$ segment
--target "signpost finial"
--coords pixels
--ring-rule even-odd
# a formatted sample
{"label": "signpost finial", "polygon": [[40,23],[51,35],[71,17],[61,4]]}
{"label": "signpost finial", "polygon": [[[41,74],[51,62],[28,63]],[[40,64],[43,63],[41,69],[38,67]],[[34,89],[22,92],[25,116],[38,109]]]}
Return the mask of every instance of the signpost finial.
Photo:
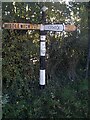
{"label": "signpost finial", "polygon": [[45,12],[48,8],[49,7],[43,6],[42,8],[42,12],[43,10]]}

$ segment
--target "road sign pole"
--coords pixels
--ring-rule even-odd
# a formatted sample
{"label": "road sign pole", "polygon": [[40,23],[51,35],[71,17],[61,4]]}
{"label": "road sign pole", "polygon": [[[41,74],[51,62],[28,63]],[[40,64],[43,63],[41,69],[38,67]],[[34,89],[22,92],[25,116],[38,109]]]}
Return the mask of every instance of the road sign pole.
{"label": "road sign pole", "polygon": [[40,82],[39,80],[40,89],[44,89],[45,87],[45,69],[46,65],[45,61],[46,47],[46,32],[44,28],[45,22],[46,22],[46,18],[44,17],[46,17],[45,12],[47,9],[48,8],[44,6],[42,9],[42,24],[40,28]]}

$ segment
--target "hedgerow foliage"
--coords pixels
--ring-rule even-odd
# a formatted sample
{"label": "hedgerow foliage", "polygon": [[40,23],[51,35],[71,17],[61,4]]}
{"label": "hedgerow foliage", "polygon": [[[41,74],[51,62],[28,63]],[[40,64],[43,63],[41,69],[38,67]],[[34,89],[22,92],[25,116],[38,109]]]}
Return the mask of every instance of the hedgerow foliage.
{"label": "hedgerow foliage", "polygon": [[[71,24],[71,22],[75,23],[75,24],[80,26],[80,33],[74,32],[60,32],[62,33],[56,32],[47,32],[46,45],[47,45],[46,62],[46,74],[47,84],[45,90],[40,90],[38,86],[39,82],[39,39],[40,39],[39,35],[39,31],[23,30],[7,30],[3,29],[2,36],[2,55],[3,59],[2,63],[3,85],[3,119],[9,118],[10,119],[12,118],[17,119],[22,118],[20,119],[31,118],[86,118],[88,114],[88,82],[85,78],[86,67],[87,51],[87,42],[88,44],[87,35],[87,13],[85,4],[81,3],[78,4],[74,3],[70,3],[70,6],[63,3],[44,3],[48,8],[46,19],[47,19],[47,23],[60,23],[64,22],[66,24]],[[3,3],[2,6],[3,17],[2,15],[3,22],[16,22],[37,23],[35,24],[41,23],[41,8],[43,5],[43,3],[25,3]]]}

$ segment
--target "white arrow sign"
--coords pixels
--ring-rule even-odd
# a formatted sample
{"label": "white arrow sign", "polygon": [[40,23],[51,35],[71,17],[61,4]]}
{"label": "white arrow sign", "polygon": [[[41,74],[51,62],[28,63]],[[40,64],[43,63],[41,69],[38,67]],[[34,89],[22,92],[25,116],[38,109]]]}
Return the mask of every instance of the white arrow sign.
{"label": "white arrow sign", "polygon": [[47,25],[43,26],[46,28],[43,29],[50,31],[63,31],[65,28],[66,27],[62,24],[56,24],[52,25]]}

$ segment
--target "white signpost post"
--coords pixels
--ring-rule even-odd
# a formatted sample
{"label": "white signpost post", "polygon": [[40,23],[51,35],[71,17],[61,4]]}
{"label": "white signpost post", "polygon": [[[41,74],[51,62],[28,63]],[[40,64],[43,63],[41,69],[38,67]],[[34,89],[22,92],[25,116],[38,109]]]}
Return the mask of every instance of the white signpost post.
{"label": "white signpost post", "polygon": [[44,6],[42,9],[42,24],[37,24],[23,23],[4,23],[3,26],[4,29],[10,29],[25,30],[29,30],[27,29],[36,30],[40,30],[40,79],[39,77],[40,81],[39,82],[40,88],[44,88],[45,86],[45,61],[46,47],[46,40],[45,42],[46,36],[46,31],[56,31],[60,32],[62,31],[66,31],[71,32],[69,31],[74,31],[78,28],[74,25],[70,25],[58,24],[49,24],[45,25],[45,11],[48,9]]}

